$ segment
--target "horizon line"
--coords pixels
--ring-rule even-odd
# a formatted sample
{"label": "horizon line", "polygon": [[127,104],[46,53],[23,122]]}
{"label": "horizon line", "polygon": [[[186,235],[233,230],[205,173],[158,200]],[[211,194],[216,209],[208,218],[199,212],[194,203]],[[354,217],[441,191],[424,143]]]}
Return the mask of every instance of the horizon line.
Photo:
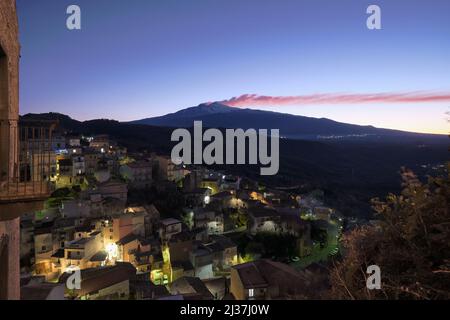
{"label": "horizon line", "polygon": [[[129,124],[138,124],[133,122],[160,117],[166,116],[189,108],[193,108],[198,107],[205,104],[208,105],[216,103],[219,103],[231,108],[235,107],[227,105],[220,101],[216,101],[214,102],[209,102],[201,103],[196,106],[186,108],[182,108],[174,112],[163,114],[165,115],[159,116],[147,117],[139,119],[133,120],[120,120],[112,118],[104,118],[100,117],[98,118],[80,119],[68,114],[55,111],[42,112],[38,113],[29,112],[22,114],[19,113],[19,118],[28,115],[56,114],[66,116],[75,121],[82,122],[101,120],[115,121],[120,123]],[[274,111],[270,111],[258,109],[253,109],[248,107],[245,109],[255,110],[285,114],[293,116],[304,117],[316,119],[326,119],[340,123],[365,127],[369,126],[378,129],[383,129],[399,131],[407,133],[412,133],[432,135],[442,135],[449,136],[450,132],[440,132],[418,131],[410,131],[398,128],[380,127],[369,124],[362,124],[346,122],[338,121],[330,118],[324,117],[320,117],[322,118],[294,114],[290,113],[286,113]],[[158,127],[162,127],[171,128],[168,126],[163,126],[149,125],[148,126]]]}

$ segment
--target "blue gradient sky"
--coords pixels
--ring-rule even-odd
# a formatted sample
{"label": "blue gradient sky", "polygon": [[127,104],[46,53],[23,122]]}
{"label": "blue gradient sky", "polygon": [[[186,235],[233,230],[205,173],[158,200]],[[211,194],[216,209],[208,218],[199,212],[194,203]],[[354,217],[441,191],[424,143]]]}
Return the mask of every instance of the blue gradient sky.
{"label": "blue gradient sky", "polygon": [[[275,96],[346,92],[356,93],[431,91],[450,92],[450,1],[446,0],[370,0],[266,0],[64,0],[17,0],[22,48],[21,71],[21,113],[54,111],[64,113],[81,120],[96,118],[112,118],[124,121],[166,114],[204,102],[222,100],[248,93]],[[416,131],[445,133],[449,131],[445,113],[450,110],[450,102],[416,104],[387,104],[288,106],[264,107],[269,110],[318,117],[325,117],[345,122]],[[366,9],[371,3],[381,6],[383,31],[371,31],[366,28]],[[82,9],[82,31],[66,30],[66,7],[77,3]]]}

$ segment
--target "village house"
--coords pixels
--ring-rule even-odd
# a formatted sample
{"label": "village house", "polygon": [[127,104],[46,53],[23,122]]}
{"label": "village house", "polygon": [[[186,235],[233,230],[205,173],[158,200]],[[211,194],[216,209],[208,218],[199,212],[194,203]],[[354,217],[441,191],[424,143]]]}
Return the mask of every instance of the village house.
{"label": "village house", "polygon": [[68,187],[73,185],[74,184],[73,175],[73,163],[71,159],[69,158],[64,158],[59,157],[57,161],[57,176],[56,187],[59,188]]}
{"label": "village house", "polygon": [[66,144],[68,148],[73,147],[81,147],[81,135],[77,134],[66,134],[65,138]]}
{"label": "village house", "polygon": [[187,191],[183,191],[183,195],[186,208],[187,207],[193,208],[196,207],[202,207],[210,203],[211,189],[207,188],[198,188],[193,190]]}
{"label": "village house", "polygon": [[61,216],[65,218],[78,218],[83,217],[85,218],[90,217],[91,213],[91,209],[90,204],[88,201],[81,199],[71,199],[73,200],[68,200],[62,201],[60,209]]}
{"label": "village house", "polygon": [[223,300],[232,295],[229,292],[229,280],[228,278],[223,276],[224,277],[219,277],[212,279],[203,280],[203,282],[207,288],[211,293],[213,296],[215,300]]}
{"label": "village house", "polygon": [[229,238],[225,236],[212,236],[209,243],[204,244],[204,247],[208,249],[212,253],[213,267],[215,269],[226,270],[237,263],[238,259],[237,245]]}
{"label": "village house", "polygon": [[211,251],[204,247],[200,246],[192,251],[190,254],[190,260],[194,268],[194,272],[195,276],[201,279],[209,279],[214,277],[213,266],[213,255]]}
{"label": "village house", "polygon": [[128,189],[126,184],[122,182],[118,181],[108,181],[106,182],[100,183],[94,186],[89,191],[89,193],[91,200],[96,201],[102,200],[108,198],[113,198],[118,200],[125,206],[126,200],[127,202],[127,197]]}
{"label": "village house", "polygon": [[220,186],[220,189],[223,191],[234,191],[239,190],[240,178],[236,176],[228,175],[224,175],[222,178]]}
{"label": "village house", "polygon": [[[70,290],[66,288],[65,296],[70,299],[89,300],[114,300],[118,299],[125,300],[129,298],[130,292],[130,282],[134,280],[136,276],[136,270],[130,263],[118,263],[114,266],[92,268],[81,270],[81,282],[80,289],[76,289]],[[65,284],[70,275],[68,272],[60,277],[59,283]]]}
{"label": "village house", "polygon": [[172,161],[170,156],[154,156],[153,161],[157,175],[158,180],[165,180],[175,182],[177,182],[181,180],[188,174],[188,170],[179,165],[175,165]]}
{"label": "village house", "polygon": [[275,209],[267,207],[261,206],[254,206],[249,209],[248,213],[249,217],[249,231],[251,234],[255,234],[259,232],[268,232],[275,233],[280,231],[280,215]]}
{"label": "village house", "polygon": [[106,153],[109,151],[111,144],[110,145],[110,140],[108,135],[97,135],[90,141],[89,146],[94,149],[100,153]]}
{"label": "village house", "polygon": [[172,236],[182,231],[182,224],[180,220],[172,218],[168,218],[160,221],[159,235],[160,239],[164,242],[169,241]]}
{"label": "village house", "polygon": [[231,270],[231,280],[230,291],[237,300],[246,300],[283,299],[295,299],[301,297],[304,292],[307,281],[303,275],[291,267],[282,263],[266,259],[264,259],[233,266]]}
{"label": "village house", "polygon": [[214,297],[199,277],[181,277],[170,284],[170,293],[173,295],[182,295],[189,298],[197,300],[213,300]]}
{"label": "village house", "polygon": [[211,196],[210,199],[211,203],[216,204],[218,205],[220,209],[236,209],[246,207],[246,203],[242,200],[237,197],[235,191],[223,191],[218,193]]}
{"label": "village house", "polygon": [[[97,259],[91,260],[94,256],[102,251],[104,247],[103,237],[100,231],[94,231],[86,236],[83,234],[81,238],[77,236],[75,240],[66,243],[64,250],[64,259],[61,259],[61,272],[64,272],[66,268],[71,267],[79,267],[80,269],[84,269],[92,267],[97,265],[101,265],[104,261],[98,261]],[[78,235],[81,233],[80,231]]]}
{"label": "village house", "polygon": [[146,213],[145,209],[141,207],[142,208],[130,208],[124,209],[124,212],[119,215],[112,216],[113,241],[116,242],[131,234],[142,237],[145,237],[145,219]]}
{"label": "village house", "polygon": [[172,262],[176,261],[178,262],[189,261],[192,250],[196,247],[194,243],[196,242],[195,235],[191,232],[184,230],[178,233],[173,234],[167,244],[168,244],[170,254],[170,258]]}
{"label": "village house", "polygon": [[175,261],[171,262],[172,274],[172,281],[174,281],[182,277],[193,277],[195,276],[195,272],[194,268],[192,264],[189,260],[184,260],[182,261]]}
{"label": "village house", "polygon": [[21,287],[20,299],[23,300],[66,300],[64,295],[65,291],[65,284],[57,283],[49,283],[43,282],[31,281],[26,285]]}
{"label": "village house", "polygon": [[78,146],[74,146],[76,147],[68,147],[67,152],[69,155],[74,156],[80,155],[84,152],[83,151],[82,147]]}
{"label": "village house", "polygon": [[143,278],[145,279],[140,279],[140,275],[137,275],[137,280],[131,281],[130,286],[130,294],[134,299],[139,300],[155,300],[166,297],[170,296],[170,294],[166,287],[167,286],[153,284],[149,279],[149,274],[142,274],[147,277]]}
{"label": "village house", "polygon": [[50,278],[55,271],[53,268],[51,258],[55,250],[55,244],[54,246],[53,236],[51,228],[42,228],[35,231],[34,236],[34,246],[35,258],[34,256],[35,265],[34,270],[36,275],[43,275]]}
{"label": "village house", "polygon": [[83,155],[85,160],[85,170],[86,174],[91,175],[92,175],[96,172],[98,168],[98,164],[101,158],[103,157],[101,153],[98,152],[94,149],[89,148],[85,148],[83,151]]}
{"label": "village house", "polygon": [[329,222],[331,218],[334,211],[331,208],[322,206],[321,206],[314,207],[313,212],[313,213],[316,218],[317,219],[324,220]]}
{"label": "village house", "polygon": [[160,220],[160,213],[156,207],[152,204],[153,205],[149,205],[145,206],[146,214],[144,219],[145,225],[145,235],[146,237],[150,237],[154,235],[157,231],[159,226]]}
{"label": "village house", "polygon": [[149,188],[152,183],[152,178],[153,164],[151,161],[143,160],[132,162],[124,165],[120,167],[120,172],[122,177],[129,183],[130,187],[138,189],[145,188]]}
{"label": "village house", "polygon": [[146,239],[138,235],[131,233],[120,240],[116,243],[118,248],[118,261],[130,262],[137,267],[139,262],[139,258],[142,260],[143,255],[152,253],[152,249],[154,249],[152,245],[152,239]]}
{"label": "village house", "polygon": [[207,210],[206,208],[194,208],[193,211],[193,215],[194,223],[195,227],[200,228],[205,228],[208,235],[223,234],[224,230],[224,218],[222,213],[211,210]]}
{"label": "village house", "polygon": [[72,165],[73,171],[72,173],[73,177],[80,177],[84,176],[85,172],[85,161],[84,157],[79,155],[76,155],[72,157],[73,167]]}

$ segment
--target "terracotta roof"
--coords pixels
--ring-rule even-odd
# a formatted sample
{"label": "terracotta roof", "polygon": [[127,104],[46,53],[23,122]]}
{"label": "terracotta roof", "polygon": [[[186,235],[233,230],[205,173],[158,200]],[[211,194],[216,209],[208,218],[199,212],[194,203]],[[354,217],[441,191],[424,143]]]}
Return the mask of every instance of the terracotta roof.
{"label": "terracotta roof", "polygon": [[[118,263],[114,266],[102,267],[97,268],[93,268],[81,270],[81,289],[76,291],[79,296],[82,296],[111,286],[118,283],[128,280],[134,280],[136,273],[136,269],[129,263]],[[60,283],[65,283],[68,278],[71,274],[64,273],[59,280]]]}
{"label": "terracotta roof", "polygon": [[124,245],[133,241],[139,238],[140,237],[132,233],[130,233],[122,238],[118,241],[117,242],[118,245]]}
{"label": "terracotta roof", "polygon": [[241,281],[245,288],[253,288],[273,286],[273,285],[286,287],[286,283],[292,291],[302,290],[307,280],[303,275],[291,267],[285,264],[267,259],[263,259],[243,264],[237,265],[233,267],[238,271]]}
{"label": "terracotta roof", "polygon": [[168,219],[164,219],[160,221],[161,224],[167,226],[169,225],[181,223],[181,221],[177,219],[171,218],[166,218]]}
{"label": "terracotta roof", "polygon": [[53,290],[58,287],[62,285],[63,284],[53,283],[40,283],[38,284],[34,284],[22,287],[21,286],[20,293],[20,300],[46,300],[52,291]]}
{"label": "terracotta roof", "polygon": [[171,293],[176,294],[182,294],[185,298],[191,296],[189,295],[194,295],[198,296],[199,295],[204,298],[213,300],[213,296],[201,279],[196,277],[182,277],[172,282],[171,287]]}
{"label": "terracotta roof", "polygon": [[263,288],[268,287],[268,283],[261,274],[257,266],[253,261],[248,263],[242,264],[232,267],[237,270],[241,281],[245,289],[246,288]]}
{"label": "terracotta roof", "polygon": [[105,261],[108,255],[108,253],[106,251],[102,250],[100,251],[99,251],[91,257],[90,261],[93,262],[100,262]]}
{"label": "terracotta roof", "polygon": [[132,291],[142,299],[158,299],[158,298],[170,296],[170,294],[166,287],[162,285],[155,285],[150,281],[146,281],[141,280],[137,281],[133,281],[130,286]]}

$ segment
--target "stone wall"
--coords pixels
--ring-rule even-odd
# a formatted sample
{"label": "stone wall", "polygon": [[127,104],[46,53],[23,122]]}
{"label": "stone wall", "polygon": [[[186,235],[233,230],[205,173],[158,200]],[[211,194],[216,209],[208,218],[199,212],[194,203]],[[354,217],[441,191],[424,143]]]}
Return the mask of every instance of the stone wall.
{"label": "stone wall", "polygon": [[19,111],[19,94],[18,89],[19,79],[18,78],[20,46],[18,40],[18,24],[16,12],[16,5],[15,0],[0,0],[0,45],[7,57],[7,70],[8,68],[7,83],[1,81],[0,86],[8,85],[8,98],[9,102],[8,113],[4,109],[0,109],[0,119],[4,119],[17,120]]}
{"label": "stone wall", "polygon": [[[20,298],[20,218],[16,218],[12,220],[0,221],[0,239],[3,235],[7,237],[7,251],[8,257],[7,256],[8,270],[0,270],[0,281],[6,281],[6,298],[16,300]],[[5,288],[4,283],[0,288]],[[3,294],[0,293],[0,295],[3,299]],[[0,261],[0,266],[4,265]]]}
{"label": "stone wall", "polygon": [[[18,25],[15,0],[0,0],[0,160],[2,167],[3,175],[8,174],[13,177],[14,170],[14,166],[17,162],[18,155],[17,150],[18,139],[17,136],[17,123],[19,111],[19,89],[18,82],[19,54],[20,48],[18,40]],[[7,250],[8,254],[7,261],[7,270],[0,270],[3,277],[0,277],[0,281],[7,282],[6,286],[1,286],[1,288],[6,288],[6,292],[0,293],[0,296],[10,299],[20,299],[20,276],[19,272],[20,264],[19,243],[20,239],[20,225],[19,218],[8,220],[2,219],[3,210],[0,203],[0,237],[5,235],[8,240]],[[0,265],[3,265],[0,260]]]}

